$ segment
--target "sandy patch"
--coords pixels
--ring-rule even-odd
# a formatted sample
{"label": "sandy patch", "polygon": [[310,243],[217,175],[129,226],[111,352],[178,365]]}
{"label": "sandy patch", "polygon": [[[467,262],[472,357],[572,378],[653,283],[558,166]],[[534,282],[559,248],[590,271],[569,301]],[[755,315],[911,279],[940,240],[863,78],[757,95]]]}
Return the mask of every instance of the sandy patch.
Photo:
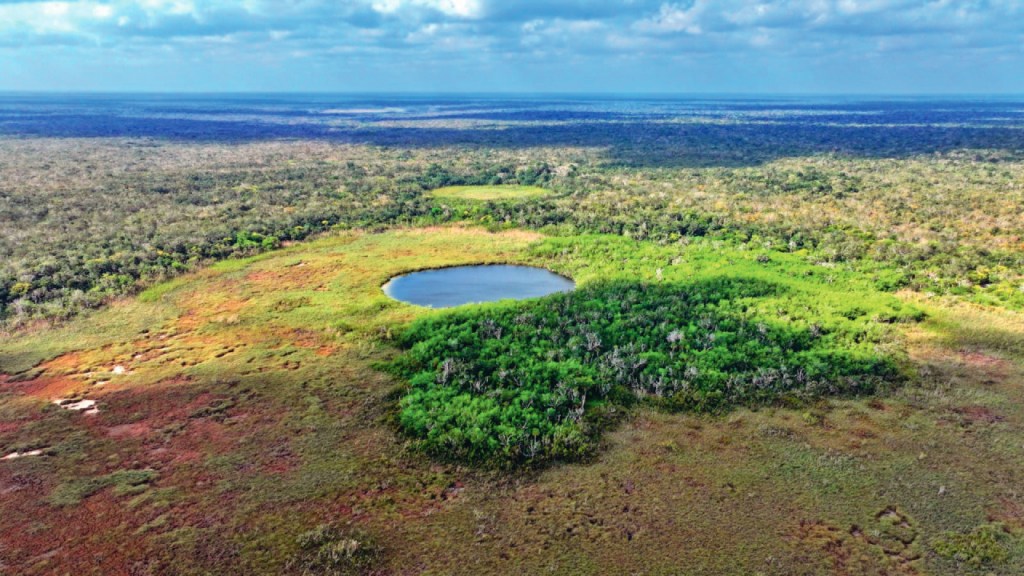
{"label": "sandy patch", "polygon": [[64,409],[72,411],[77,411],[87,415],[94,415],[99,413],[99,409],[96,406],[96,401],[88,399],[79,400],[67,399],[57,399],[52,402]]}
{"label": "sandy patch", "polygon": [[25,457],[40,456],[45,452],[41,449],[34,450],[23,452],[14,452],[3,456],[0,460],[12,460]]}

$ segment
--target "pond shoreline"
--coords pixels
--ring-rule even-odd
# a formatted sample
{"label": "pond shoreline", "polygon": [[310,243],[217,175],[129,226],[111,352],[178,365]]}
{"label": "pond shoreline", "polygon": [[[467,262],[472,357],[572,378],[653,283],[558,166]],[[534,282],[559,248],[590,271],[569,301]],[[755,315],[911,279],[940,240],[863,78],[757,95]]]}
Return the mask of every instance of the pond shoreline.
{"label": "pond shoreline", "polygon": [[[510,299],[521,300],[574,290],[577,286],[574,279],[542,267],[517,264],[485,263],[483,264],[457,265],[416,270],[393,276],[381,286],[381,290],[392,299],[408,304],[432,308],[446,308],[475,303],[484,303]],[[488,273],[498,277],[487,277]]]}

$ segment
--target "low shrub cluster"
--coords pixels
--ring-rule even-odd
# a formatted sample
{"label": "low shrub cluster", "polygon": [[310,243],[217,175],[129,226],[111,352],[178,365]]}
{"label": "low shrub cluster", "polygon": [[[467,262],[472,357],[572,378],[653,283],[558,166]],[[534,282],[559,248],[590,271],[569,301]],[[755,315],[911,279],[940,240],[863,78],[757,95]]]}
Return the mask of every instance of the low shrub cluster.
{"label": "low shrub cluster", "polygon": [[995,523],[979,526],[969,533],[946,532],[932,542],[933,549],[941,557],[948,558],[971,565],[979,566],[999,563],[1008,559],[1010,555],[1010,541],[1014,538],[1003,525]]}
{"label": "low shrub cluster", "polygon": [[346,576],[362,574],[369,570],[379,557],[381,550],[372,537],[362,531],[344,529],[334,524],[325,524],[300,535],[296,540],[300,551],[288,561],[288,569],[293,573],[305,576]]}
{"label": "low shrub cluster", "polygon": [[915,319],[914,310],[841,307],[784,285],[757,278],[714,276],[687,282],[644,283],[615,280],[588,285],[576,291],[539,300],[479,307],[429,317],[414,323],[401,339],[408,352],[396,366],[410,381],[409,393],[401,400],[400,426],[434,456],[511,466],[582,457],[592,451],[602,426],[628,405],[643,399],[670,410],[713,412],[732,406],[803,400],[819,396],[869,393],[900,378],[898,359],[878,345],[890,338],[886,322]]}

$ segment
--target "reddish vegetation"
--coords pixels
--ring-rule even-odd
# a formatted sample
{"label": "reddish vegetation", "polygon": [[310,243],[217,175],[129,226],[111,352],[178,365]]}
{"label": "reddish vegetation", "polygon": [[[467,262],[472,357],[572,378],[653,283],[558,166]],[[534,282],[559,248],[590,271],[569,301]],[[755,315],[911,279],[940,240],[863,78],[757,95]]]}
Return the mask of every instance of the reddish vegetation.
{"label": "reddish vegetation", "polygon": [[973,424],[983,423],[984,424],[991,424],[1003,421],[1005,418],[994,410],[985,406],[977,405],[971,405],[954,408],[953,411],[963,417],[969,422]]}
{"label": "reddish vegetation", "polygon": [[[38,504],[46,495],[42,485],[15,492],[5,504],[5,511],[9,517],[4,523],[7,531],[11,526],[20,527],[16,536],[7,540],[9,558],[24,566],[36,566],[36,573],[46,573],[48,569],[55,573],[90,574],[129,574],[127,567],[147,556],[149,546],[143,541],[132,547],[119,547],[119,553],[115,555],[100,552],[110,546],[109,538],[128,538],[131,533],[124,530],[127,526],[138,526],[148,520],[138,517],[137,513],[126,510],[122,502],[107,491],[100,491],[78,506],[57,508]],[[48,529],[43,533],[34,533],[24,528],[44,523]]]}
{"label": "reddish vegetation", "polygon": [[46,377],[46,376],[18,383],[15,383],[14,387],[17,393],[49,401],[70,396],[78,392],[84,388],[83,382],[74,380],[64,377]]}
{"label": "reddish vegetation", "polygon": [[[795,535],[796,543],[812,552],[806,559],[812,566],[818,556],[813,551],[822,552],[829,563],[828,572],[840,576],[860,576],[865,575],[888,576],[915,576],[921,573],[917,566],[921,558],[915,544],[917,536],[909,524],[898,521],[897,525],[905,534],[893,535],[884,527],[873,527],[867,531],[857,526],[851,526],[849,530],[843,530],[823,521],[801,521]],[[878,514],[879,519],[895,513],[901,518],[898,512],[887,509]]]}
{"label": "reddish vegetation", "polygon": [[1015,530],[1024,530],[1024,504],[1015,499],[1007,498],[1002,498],[997,507],[989,513],[988,519],[993,522],[1002,522],[1008,527]]}
{"label": "reddish vegetation", "polygon": [[311,330],[295,329],[284,331],[277,334],[293,345],[304,348],[333,350],[331,346],[326,346],[323,342],[324,338],[322,334]]}
{"label": "reddish vegetation", "polygon": [[971,367],[980,370],[990,377],[1000,379],[1005,378],[1011,369],[1011,364],[1003,359],[992,355],[977,351],[964,350],[960,352],[961,361]]}
{"label": "reddish vegetation", "polygon": [[64,398],[81,391],[84,387],[84,381],[76,376],[81,376],[86,369],[80,353],[69,353],[57,357],[40,365],[39,369],[40,376],[27,380],[14,380],[7,376],[0,377],[0,391],[4,390],[49,401],[59,398]]}
{"label": "reddish vegetation", "polygon": [[116,438],[137,438],[147,436],[152,430],[149,426],[144,423],[135,423],[133,424],[125,424],[112,426],[107,429],[107,435]]}
{"label": "reddish vegetation", "polygon": [[[160,555],[146,539],[139,539],[134,532],[163,515],[161,531],[177,527],[206,525],[223,521],[228,508],[205,503],[210,498],[223,498],[210,492],[218,482],[203,463],[210,456],[231,453],[252,430],[245,426],[229,427],[214,418],[238,418],[228,409],[208,415],[203,411],[221,400],[217,395],[197,390],[181,378],[146,387],[103,394],[103,409],[97,417],[71,416],[71,428],[90,431],[90,455],[106,454],[106,458],[85,460],[78,471],[66,476],[82,478],[98,477],[122,469],[153,470],[158,473],[152,487],[186,487],[185,498],[166,510],[146,506],[126,507],[126,498],[113,496],[109,487],[87,496],[79,505],[60,507],[46,502],[59,481],[50,469],[48,473],[18,474],[13,466],[0,467],[0,490],[4,495],[4,513],[0,518],[0,529],[5,535],[5,560],[15,566],[33,566],[36,573],[54,572],[80,574],[131,574],[136,564]],[[28,530],[32,526],[47,526],[46,530]]]}
{"label": "reddish vegetation", "polygon": [[248,273],[245,278],[246,282],[252,285],[261,292],[272,292],[284,289],[293,289],[321,284],[338,271],[316,266],[308,266],[303,263],[275,270],[259,270]]}
{"label": "reddish vegetation", "polygon": [[839,529],[824,522],[818,521],[813,522],[801,521],[797,532],[795,536],[800,543],[815,552],[821,551],[830,559],[832,571],[838,576],[852,576],[850,562],[854,552],[848,542],[849,536]]}
{"label": "reddish vegetation", "polygon": [[248,300],[219,299],[213,307],[200,298],[183,314],[177,320],[178,327],[183,330],[193,330],[211,321],[229,321],[233,315],[236,319],[238,314],[249,304]]}

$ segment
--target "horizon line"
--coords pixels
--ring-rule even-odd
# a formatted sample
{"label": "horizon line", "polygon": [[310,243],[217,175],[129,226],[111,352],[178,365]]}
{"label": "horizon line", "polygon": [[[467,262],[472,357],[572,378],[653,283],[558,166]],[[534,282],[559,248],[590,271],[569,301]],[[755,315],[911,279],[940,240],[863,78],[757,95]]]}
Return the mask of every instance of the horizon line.
{"label": "horizon line", "polygon": [[544,96],[656,97],[772,97],[788,98],[811,97],[864,97],[905,98],[924,97],[928,98],[1009,97],[1024,97],[1024,92],[741,92],[719,91],[643,91],[627,92],[605,91],[437,91],[415,90],[288,90],[125,90],[113,89],[109,90],[73,89],[64,90],[46,89],[0,89],[0,95],[111,95],[196,96],[390,96],[513,96],[523,97]]}

